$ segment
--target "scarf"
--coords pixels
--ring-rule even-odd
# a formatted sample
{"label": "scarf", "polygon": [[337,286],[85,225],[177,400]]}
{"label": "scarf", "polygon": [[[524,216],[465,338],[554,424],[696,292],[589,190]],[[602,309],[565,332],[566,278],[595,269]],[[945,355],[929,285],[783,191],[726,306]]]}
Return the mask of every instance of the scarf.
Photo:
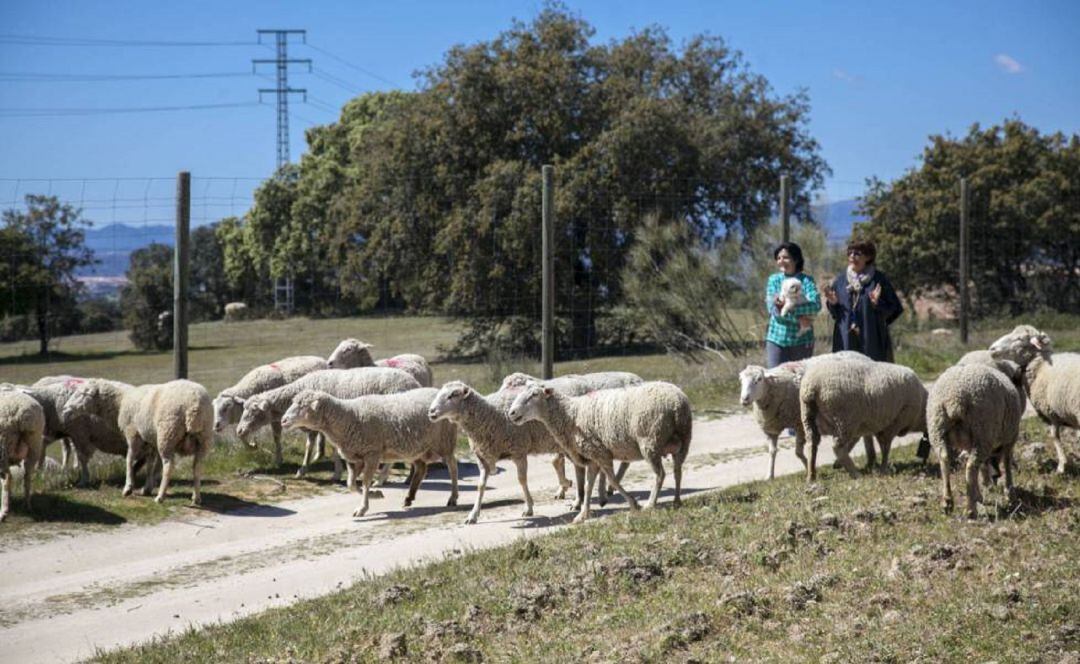
{"label": "scarf", "polygon": [[857,297],[873,277],[876,271],[873,265],[869,265],[863,273],[856,273],[850,265],[847,268],[847,290]]}

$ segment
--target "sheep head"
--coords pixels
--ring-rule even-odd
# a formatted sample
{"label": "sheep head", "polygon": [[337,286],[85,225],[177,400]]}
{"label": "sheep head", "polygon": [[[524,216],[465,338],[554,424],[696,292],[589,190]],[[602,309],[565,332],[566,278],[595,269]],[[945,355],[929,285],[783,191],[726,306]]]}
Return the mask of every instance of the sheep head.
{"label": "sheep head", "polygon": [[369,349],[373,348],[373,345],[360,341],[354,338],[342,340],[327,361],[328,367],[334,369],[344,369],[368,366],[375,366]]}
{"label": "sheep head", "polygon": [[460,381],[451,381],[443,386],[435,396],[428,410],[428,417],[433,422],[443,419],[454,420],[456,415],[460,410],[464,402],[472,397],[476,393],[468,385]]}

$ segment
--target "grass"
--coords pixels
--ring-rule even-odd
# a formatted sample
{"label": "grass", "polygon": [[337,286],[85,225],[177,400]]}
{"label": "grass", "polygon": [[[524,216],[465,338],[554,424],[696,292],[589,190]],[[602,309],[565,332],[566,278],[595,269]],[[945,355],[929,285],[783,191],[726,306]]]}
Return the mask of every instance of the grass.
{"label": "grass", "polygon": [[[228,623],[97,656],[100,662],[329,662],[374,661],[393,654],[408,661],[780,661],[1065,661],[1066,653],[1080,652],[1080,565],[1075,554],[1080,535],[1080,488],[1075,477],[1052,474],[1052,451],[1030,450],[1017,476],[1019,502],[1009,505],[998,488],[989,492],[981,517],[974,522],[941,513],[936,467],[922,468],[905,448],[896,455],[896,473],[853,481],[827,469],[819,484],[809,486],[797,475],[691,498],[682,509],[619,515],[506,547],[473,553],[363,581],[332,595]],[[1028,423],[1024,437],[1042,437],[1042,428]]]}

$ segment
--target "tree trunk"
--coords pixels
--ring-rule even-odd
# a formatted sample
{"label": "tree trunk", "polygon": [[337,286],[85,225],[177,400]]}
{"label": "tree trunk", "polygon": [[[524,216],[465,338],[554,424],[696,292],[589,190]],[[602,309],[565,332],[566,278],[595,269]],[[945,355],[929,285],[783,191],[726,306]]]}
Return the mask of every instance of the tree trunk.
{"label": "tree trunk", "polygon": [[36,314],[39,340],[40,344],[39,351],[39,355],[44,356],[48,354],[49,331],[48,328],[48,297],[47,293],[39,294],[38,303],[36,309]]}

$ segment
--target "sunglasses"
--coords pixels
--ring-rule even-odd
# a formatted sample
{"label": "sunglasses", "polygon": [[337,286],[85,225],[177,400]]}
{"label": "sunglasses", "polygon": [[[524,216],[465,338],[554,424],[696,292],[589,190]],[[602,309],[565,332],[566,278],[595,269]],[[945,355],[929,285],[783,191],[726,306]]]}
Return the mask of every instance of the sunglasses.
{"label": "sunglasses", "polygon": [[848,252],[848,255],[854,257],[862,257],[866,255],[862,252],[863,251],[858,250],[852,250]]}

